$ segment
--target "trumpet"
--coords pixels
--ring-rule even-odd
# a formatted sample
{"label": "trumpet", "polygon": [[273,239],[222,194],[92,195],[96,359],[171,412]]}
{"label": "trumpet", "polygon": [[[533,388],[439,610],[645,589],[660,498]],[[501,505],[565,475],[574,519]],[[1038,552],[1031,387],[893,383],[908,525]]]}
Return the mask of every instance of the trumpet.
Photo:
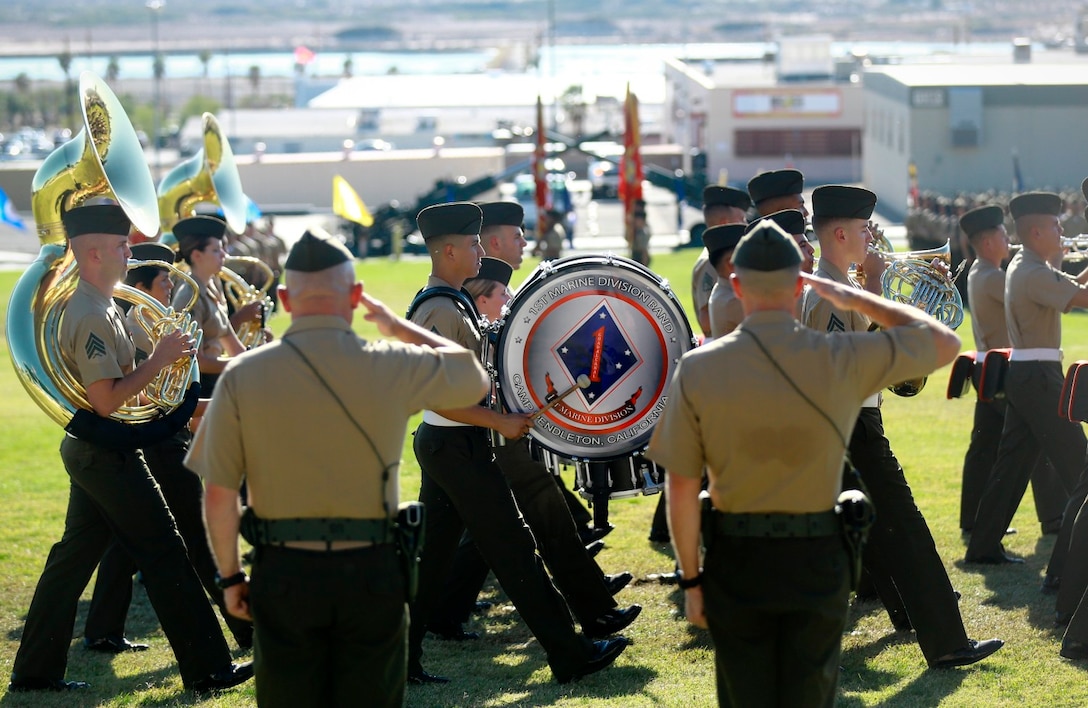
{"label": "trumpet", "polygon": [[[1077,236],[1061,238],[1061,245],[1063,252],[1062,263],[1078,263],[1088,260],[1088,234],[1078,234]],[[1017,243],[1009,245],[1010,256],[1015,254],[1023,248],[1022,244]]]}
{"label": "trumpet", "polygon": [[[272,312],[273,304],[268,292],[275,281],[275,275],[270,267],[258,258],[246,256],[229,256],[219,275],[224,284],[224,293],[231,305],[236,310],[254,301],[261,302],[261,320],[252,320],[242,323],[237,330],[239,341],[247,348],[252,348],[264,343],[264,328],[268,314]],[[261,285],[254,284],[240,273],[245,270],[249,276],[259,271],[263,281]]]}

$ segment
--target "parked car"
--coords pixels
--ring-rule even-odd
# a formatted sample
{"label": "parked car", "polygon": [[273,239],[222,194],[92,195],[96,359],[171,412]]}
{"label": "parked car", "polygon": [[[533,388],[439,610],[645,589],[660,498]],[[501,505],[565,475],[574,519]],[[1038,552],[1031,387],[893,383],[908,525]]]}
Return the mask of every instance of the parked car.
{"label": "parked car", "polygon": [[617,198],[619,185],[619,167],[615,163],[605,160],[591,161],[588,166],[588,178],[590,182],[593,199],[612,198]]}
{"label": "parked car", "polygon": [[[568,235],[572,235],[574,210],[571,194],[570,184],[571,178],[567,173],[548,173],[547,178],[551,200],[553,207],[561,211],[567,216],[566,220]],[[526,231],[535,231],[537,222],[536,188],[534,176],[526,173],[515,177],[513,199],[521,204],[524,210],[524,227]]]}

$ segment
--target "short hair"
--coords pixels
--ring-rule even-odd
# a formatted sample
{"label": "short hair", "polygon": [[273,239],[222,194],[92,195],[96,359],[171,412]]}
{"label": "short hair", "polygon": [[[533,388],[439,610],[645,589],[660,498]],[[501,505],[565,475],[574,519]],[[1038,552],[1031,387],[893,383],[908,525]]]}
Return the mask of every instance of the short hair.
{"label": "short hair", "polygon": [[438,253],[445,245],[462,240],[476,234],[445,234],[434,236],[426,240],[426,245],[430,253]]}
{"label": "short hair", "polygon": [[284,276],[286,286],[293,301],[316,297],[345,296],[350,293],[356,281],[353,262],[346,261],[323,270],[310,272],[291,270],[286,270]]}
{"label": "short hair", "polygon": [[708,251],[708,260],[712,267],[716,270],[723,259],[730,258],[735,248],[728,248],[726,249],[721,249],[713,251]]}
{"label": "short hair", "polygon": [[191,255],[195,250],[203,251],[211,241],[216,240],[226,243],[227,238],[225,232],[222,236],[204,235],[194,237],[185,245],[188,247],[178,252],[188,265],[192,265]]}
{"label": "short hair", "polygon": [[156,266],[140,266],[129,270],[124,280],[124,284],[134,287],[141,286],[150,289],[154,281],[161,272],[170,272],[163,268]]}
{"label": "short hair", "polygon": [[760,297],[783,295],[787,291],[792,292],[800,273],[800,263],[788,267],[771,271],[759,271],[742,267],[733,269],[745,293]]}

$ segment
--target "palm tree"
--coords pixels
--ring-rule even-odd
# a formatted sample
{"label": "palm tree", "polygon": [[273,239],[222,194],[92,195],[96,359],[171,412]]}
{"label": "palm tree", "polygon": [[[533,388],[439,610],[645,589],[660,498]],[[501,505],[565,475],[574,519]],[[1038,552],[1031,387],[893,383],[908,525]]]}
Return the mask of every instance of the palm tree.
{"label": "palm tree", "polygon": [[343,78],[351,78],[353,74],[353,60],[350,54],[345,57],[343,64]]}
{"label": "palm tree", "polygon": [[106,76],[108,82],[112,84],[118,80],[120,68],[118,58],[115,56],[111,56],[108,62]]}
{"label": "palm tree", "polygon": [[71,78],[70,73],[73,56],[70,50],[67,38],[66,37],[64,50],[56,57],[65,75],[65,115],[70,128],[72,124],[72,93]]}
{"label": "palm tree", "polygon": [[261,79],[261,71],[259,65],[250,65],[248,72],[248,80],[255,95],[258,93]]}
{"label": "palm tree", "polygon": [[203,78],[207,80],[209,73],[209,64],[212,57],[212,51],[205,49],[199,53],[199,60],[202,65]]}

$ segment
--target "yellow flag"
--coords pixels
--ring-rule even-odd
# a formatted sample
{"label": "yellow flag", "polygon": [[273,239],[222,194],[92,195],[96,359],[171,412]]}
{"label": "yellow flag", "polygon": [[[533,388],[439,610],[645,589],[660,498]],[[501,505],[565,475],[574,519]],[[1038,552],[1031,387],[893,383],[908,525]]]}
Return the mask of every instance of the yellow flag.
{"label": "yellow flag", "polygon": [[335,214],[345,219],[368,227],[374,224],[374,220],[365,204],[348,182],[341,175],[335,175],[333,179],[333,210]]}

